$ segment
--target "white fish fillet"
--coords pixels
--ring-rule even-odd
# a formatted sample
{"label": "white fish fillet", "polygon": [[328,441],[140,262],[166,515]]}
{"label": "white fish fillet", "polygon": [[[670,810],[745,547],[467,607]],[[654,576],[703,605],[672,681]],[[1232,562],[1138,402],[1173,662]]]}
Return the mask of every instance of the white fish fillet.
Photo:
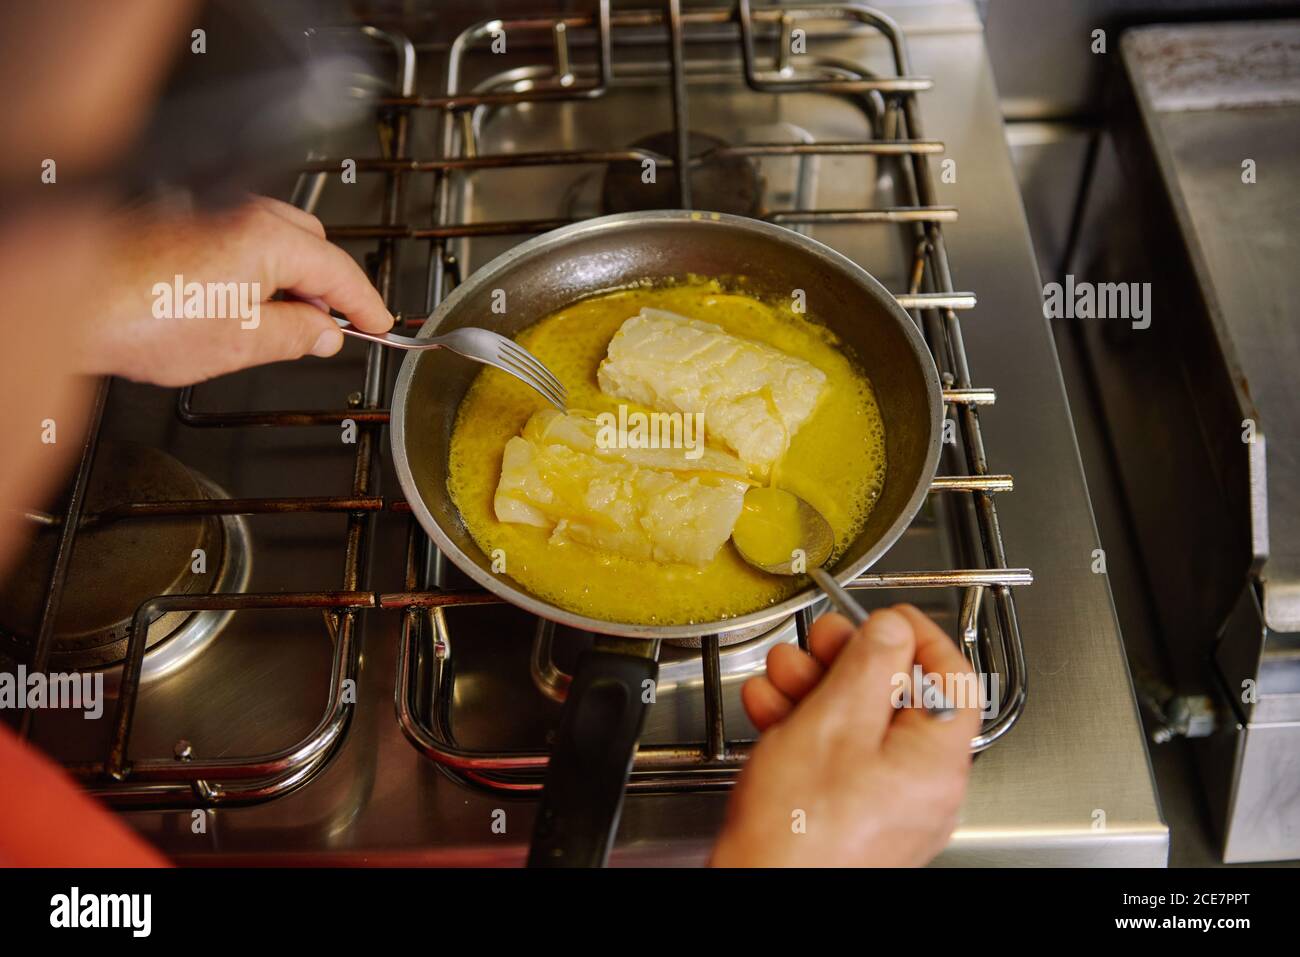
{"label": "white fish fillet", "polygon": [[717,325],[657,309],[646,308],[624,322],[615,335],[598,370],[598,384],[604,393],[662,411],[703,412],[706,434],[734,451],[741,461],[763,477],[786,452],[795,433],[813,413],[826,385],[826,375],[810,363],[767,345],[730,335]]}
{"label": "white fish fillet", "polygon": [[505,446],[501,475],[493,503],[499,521],[528,524],[552,530],[551,540],[578,542],[635,559],[703,565],[711,561],[729,537],[742,508],[744,493],[749,486],[744,465],[729,454],[708,448],[700,459],[688,460],[681,450],[605,449],[598,446],[595,420],[546,408],[531,416],[521,435],[510,439]]}

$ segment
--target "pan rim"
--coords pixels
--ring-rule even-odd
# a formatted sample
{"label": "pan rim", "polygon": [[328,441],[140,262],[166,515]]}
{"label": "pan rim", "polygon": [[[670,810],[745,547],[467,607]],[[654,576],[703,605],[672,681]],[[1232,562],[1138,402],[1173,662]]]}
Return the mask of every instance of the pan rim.
{"label": "pan rim", "polygon": [[[836,580],[845,585],[877,562],[894,544],[911,523],[928,494],[942,448],[942,388],[934,359],[915,323],[890,292],[863,267],[824,243],[777,225],[733,214],[670,209],[620,213],[585,220],[551,230],[518,244],[476,270],[450,293],[428,317],[416,336],[428,337],[457,309],[461,301],[505,271],[516,261],[567,237],[597,233],[647,221],[716,223],[753,232],[774,240],[798,246],[847,273],[869,290],[901,327],[921,370],[927,395],[930,433],[920,479],[892,524],[854,562],[833,574]],[[823,593],[813,584],[781,602],[734,618],[682,625],[660,625],[612,621],[573,612],[542,599],[481,568],[450,539],[424,501],[407,457],[405,410],[420,353],[412,352],[405,357],[394,385],[390,427],[390,446],[399,483],[417,521],[447,558],[478,584],[515,606],[552,622],[599,634],[650,640],[668,640],[731,632],[776,623],[815,602]]]}

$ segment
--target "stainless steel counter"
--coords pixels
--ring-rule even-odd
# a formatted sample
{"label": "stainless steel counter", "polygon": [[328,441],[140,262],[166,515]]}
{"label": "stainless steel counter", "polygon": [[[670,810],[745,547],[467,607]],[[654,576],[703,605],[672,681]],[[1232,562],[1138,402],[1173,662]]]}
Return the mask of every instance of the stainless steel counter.
{"label": "stainless steel counter", "polygon": [[930,134],[944,139],[957,165],[957,183],[938,185],[940,201],[958,205],[962,218],[944,230],[957,286],[977,288],[981,302],[963,326],[972,369],[998,389],[999,403],[982,421],[993,469],[1017,475],[1016,491],[1000,499],[999,510],[1010,553],[1035,571],[1035,584],[1017,593],[1029,673],[1029,701],[1015,732],[977,759],[962,825],[940,863],[1164,864],[1168,835],[1159,811],[1106,577],[1091,572],[1098,541],[1052,339],[1042,314],[1041,287],[998,110],[997,97],[980,36],[976,33],[925,33],[909,38],[916,69],[935,78],[935,91],[920,96]]}
{"label": "stainless steel counter", "polygon": [[[1014,473],[1017,487],[998,501],[1010,561],[1034,569],[1036,583],[1016,594],[1028,668],[1028,706],[1013,732],[977,758],[962,824],[939,864],[1163,865],[1168,850],[1106,578],[1092,572],[1097,537],[1050,332],[1041,312],[1041,289],[977,19],[968,3],[889,8],[907,28],[915,72],[933,77],[935,90],[919,95],[927,135],[944,140],[957,168],[956,183],[938,183],[938,202],[960,207],[960,220],[944,229],[956,287],[976,290],[980,305],[963,319],[966,347],[976,379],[998,389],[998,404],[981,417],[992,471]],[[197,834],[189,811],[130,812],[126,816],[142,833],[182,860],[460,864],[522,862],[531,827],[531,803],[470,790],[444,775],[405,741],[392,712],[399,614],[374,610],[365,614],[358,701],[344,745],[305,787],[265,804],[211,811]],[[180,731],[202,755],[211,747],[265,750],[290,744],[307,732],[324,703],[329,659],[318,619],[299,627],[246,612],[249,621],[180,672],[145,686],[132,752],[168,755]],[[108,414],[111,435],[164,444],[224,487],[265,494],[332,494],[349,473],[349,451],[326,452],[318,438],[257,430],[180,430],[156,391],[118,384]],[[500,607],[459,609],[457,711],[462,741],[532,747],[542,743],[554,706],[539,699],[527,672],[531,630],[520,612]],[[613,863],[702,862],[722,817],[725,793],[629,796]],[[320,587],[319,576],[336,577],[340,529],[340,516],[251,518],[255,543],[251,590]],[[196,401],[207,407],[292,407],[329,389],[324,363],[249,372],[201,388]],[[395,590],[401,583],[406,518],[384,513],[374,529],[370,588]],[[680,708],[660,702],[661,721],[679,721],[691,706],[685,695]],[[284,721],[275,699],[290,699],[305,717]],[[732,683],[727,721],[740,722]],[[493,722],[468,705],[491,702]],[[336,363],[360,364],[360,353],[350,351]],[[492,827],[504,809],[505,831]]]}

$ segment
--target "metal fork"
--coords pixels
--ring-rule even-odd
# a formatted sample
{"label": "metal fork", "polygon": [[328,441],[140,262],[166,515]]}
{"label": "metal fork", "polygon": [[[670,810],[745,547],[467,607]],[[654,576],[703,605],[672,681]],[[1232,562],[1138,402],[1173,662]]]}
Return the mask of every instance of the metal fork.
{"label": "metal fork", "polygon": [[417,338],[390,333],[378,334],[367,332],[336,316],[336,321],[343,332],[347,335],[399,349],[418,351],[436,349],[446,349],[460,356],[495,367],[514,376],[535,390],[562,412],[567,411],[567,391],[562,383],[536,358],[512,340],[486,329],[473,327],[464,327],[433,338]]}

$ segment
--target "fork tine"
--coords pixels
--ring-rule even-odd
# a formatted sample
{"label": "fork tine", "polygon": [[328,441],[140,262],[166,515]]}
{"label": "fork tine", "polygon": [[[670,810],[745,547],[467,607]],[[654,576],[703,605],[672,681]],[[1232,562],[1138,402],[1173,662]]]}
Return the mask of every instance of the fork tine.
{"label": "fork tine", "polygon": [[559,411],[567,411],[567,404],[563,397],[553,391],[534,377],[526,370],[510,365],[508,361],[503,360],[497,367],[507,372],[523,382],[545,399]]}
{"label": "fork tine", "polygon": [[567,391],[561,382],[538,360],[511,340],[493,331],[481,328],[466,327],[449,332],[437,338],[437,344],[465,357],[494,366],[515,377],[539,393],[562,412],[567,411]]}
{"label": "fork tine", "polygon": [[532,368],[542,377],[546,379],[558,388],[563,389],[562,385],[543,363],[524,348],[512,340],[503,336],[498,336],[498,347],[527,366]]}
{"label": "fork tine", "polygon": [[508,358],[520,366],[531,371],[535,377],[549,386],[554,393],[563,398],[567,398],[567,390],[561,382],[538,360],[525,350],[507,341],[501,347],[499,354],[503,358]]}
{"label": "fork tine", "polygon": [[522,347],[508,339],[503,339],[502,349],[507,352],[514,358],[535,371],[539,377],[546,381],[559,393],[567,396],[567,390],[564,386],[543,363]]}
{"label": "fork tine", "polygon": [[496,366],[521,380],[540,393],[562,411],[567,411],[564,395],[555,391],[549,384],[541,380],[531,369],[518,363],[509,356],[503,353],[497,357]]}

